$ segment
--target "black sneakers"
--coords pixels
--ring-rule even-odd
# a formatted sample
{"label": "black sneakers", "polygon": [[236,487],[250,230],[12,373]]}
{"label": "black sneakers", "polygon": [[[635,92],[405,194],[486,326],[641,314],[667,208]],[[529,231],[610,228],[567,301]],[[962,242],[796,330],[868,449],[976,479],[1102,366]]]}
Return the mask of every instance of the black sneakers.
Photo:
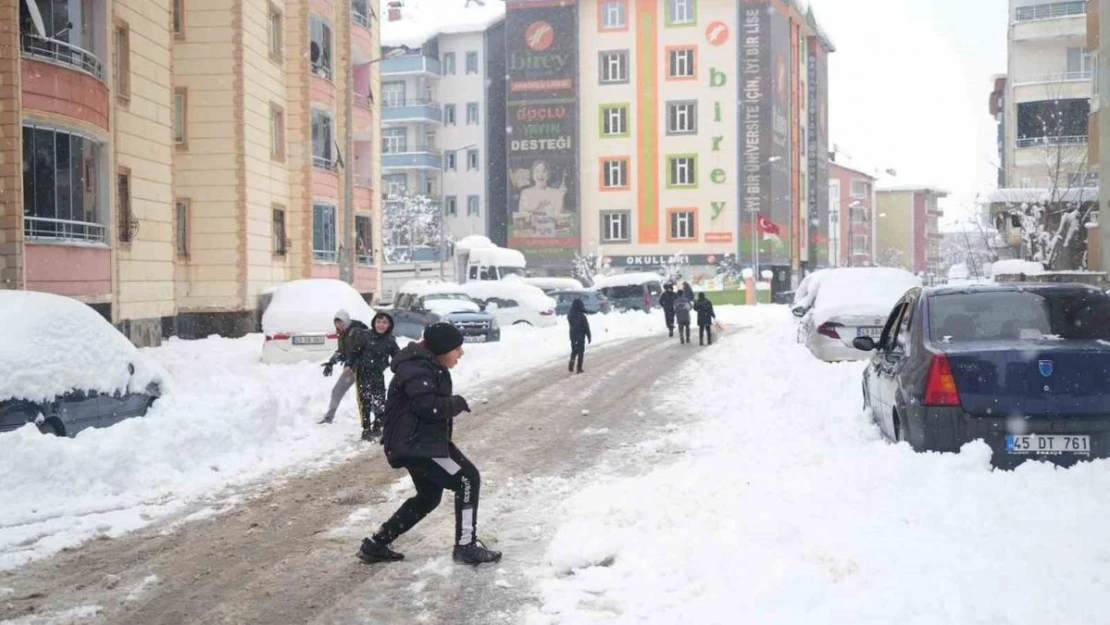
{"label": "black sneakers", "polygon": [[394,562],[403,560],[405,555],[393,550],[388,544],[379,542],[371,538],[365,538],[357,555],[360,560],[366,563]]}
{"label": "black sneakers", "polygon": [[363,441],[372,442],[376,442],[381,438],[383,429],[380,421],[375,421],[367,428],[363,429],[361,437]]}
{"label": "black sneakers", "polygon": [[502,553],[499,551],[488,549],[480,540],[476,540],[468,545],[455,545],[453,552],[453,560],[458,563],[473,565],[477,565],[487,563],[495,563],[501,561]]}

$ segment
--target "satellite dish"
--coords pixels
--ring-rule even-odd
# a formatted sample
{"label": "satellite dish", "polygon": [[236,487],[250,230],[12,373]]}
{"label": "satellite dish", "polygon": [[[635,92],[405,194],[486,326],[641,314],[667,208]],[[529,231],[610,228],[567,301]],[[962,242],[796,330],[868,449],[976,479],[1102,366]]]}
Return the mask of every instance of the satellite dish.
{"label": "satellite dish", "polygon": [[37,4],[34,0],[25,0],[25,2],[33,24],[39,37],[46,39],[47,37],[43,20]]}
{"label": "satellite dish", "polygon": [[[310,47],[310,59],[313,64],[319,61],[321,50],[320,46],[315,42],[311,42]],[[32,0],[26,0],[29,2]]]}

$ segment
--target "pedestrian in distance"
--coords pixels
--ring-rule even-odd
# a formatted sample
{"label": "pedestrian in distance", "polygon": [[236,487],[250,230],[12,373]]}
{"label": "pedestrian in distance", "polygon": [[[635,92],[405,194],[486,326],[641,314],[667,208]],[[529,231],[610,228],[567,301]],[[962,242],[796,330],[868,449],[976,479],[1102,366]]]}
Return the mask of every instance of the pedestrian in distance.
{"label": "pedestrian in distance", "polygon": [[575,298],[572,303],[568,318],[568,322],[570,330],[571,356],[568,371],[572,372],[583,373],[583,365],[585,346],[587,342],[593,342],[589,322],[585,310],[585,306],[581,299]]}
{"label": "pedestrian in distance", "polygon": [[370,329],[362,328],[353,333],[349,341],[348,363],[354,369],[363,440],[370,441],[377,440],[382,434],[381,420],[385,413],[386,393],[384,374],[391,361],[400,351],[392,332],[394,325],[392,317],[388,313],[380,312],[373,317]]}
{"label": "pedestrian in distance", "polygon": [[684,281],[682,285],[682,292],[685,297],[692,305],[695,300],[694,292],[690,284]]}
{"label": "pedestrian in distance", "polygon": [[689,344],[691,340],[691,318],[692,302],[686,298],[685,293],[681,293],[675,298],[674,307],[675,315],[681,344]]}
{"label": "pedestrian in distance", "polygon": [[476,526],[480,487],[480,472],[452,442],[454,418],[471,410],[465,398],[454,394],[450,370],[456,366],[463,354],[464,337],[451,323],[439,322],[426,326],[422,341],[410,343],[394,358],[391,367],[394,374],[388,393],[382,441],[386,458],[392,468],[405,468],[409,473],[416,491],[372,536],[363,540],[358,557],[367,563],[399,561],[405,557],[390,547],[395,540],[413,527],[439,505],[445,488],[455,493],[455,544],[452,557],[456,562],[474,565],[499,561],[502,553],[487,548],[477,537]]}
{"label": "pedestrian in distance", "polygon": [[664,287],[664,292],[660,295],[659,302],[664,312],[666,326],[670,337],[674,337],[675,317],[675,300],[676,296],[673,284],[667,283]]}
{"label": "pedestrian in distance", "polygon": [[699,326],[699,345],[712,344],[712,326],[713,322],[716,318],[714,309],[712,303],[705,297],[705,293],[703,292],[698,294],[694,309],[697,315],[697,322]]}
{"label": "pedestrian in distance", "polygon": [[646,313],[650,314],[653,305],[653,301],[651,293],[647,285],[644,285],[643,290],[643,301],[645,314]]}
{"label": "pedestrian in distance", "polygon": [[359,330],[369,329],[362,321],[352,320],[347,310],[340,309],[335,315],[333,321],[337,334],[337,350],[329,360],[322,365],[324,377],[331,377],[337,364],[344,364],[343,369],[332,390],[330,405],[324,417],[317,423],[324,424],[329,424],[333,422],[336,411],[342,400],[355,381],[355,373],[347,356],[352,334]]}

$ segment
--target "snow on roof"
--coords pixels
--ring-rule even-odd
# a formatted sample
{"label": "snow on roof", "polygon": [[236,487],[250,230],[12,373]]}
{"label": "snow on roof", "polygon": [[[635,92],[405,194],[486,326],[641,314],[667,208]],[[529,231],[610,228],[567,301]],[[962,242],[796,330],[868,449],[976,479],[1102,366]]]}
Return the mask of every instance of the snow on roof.
{"label": "snow on roof", "polygon": [[839,268],[830,270],[820,278],[813,310],[815,324],[820,325],[840,315],[887,317],[899,299],[909,290],[922,285],[920,279],[903,269],[891,268]]}
{"label": "snow on roof", "polygon": [[492,248],[479,248],[471,249],[468,262],[501,267],[526,267],[526,260],[523,254],[517,250],[506,248],[494,247]]}
{"label": "snow on roof", "polygon": [[1054,198],[1059,202],[1080,201],[1098,201],[1100,188],[1096,187],[1070,187],[1053,190],[1045,188],[1000,188],[992,190],[984,194],[983,199],[987,204],[1002,203],[1022,204],[1027,203],[1045,203]]}
{"label": "snow on roof", "polygon": [[995,262],[989,266],[991,276],[1008,275],[1040,275],[1045,273],[1044,267],[1041,262],[1031,261],[1026,261],[1018,259],[1007,259]]}
{"label": "snow on roof", "polygon": [[[581,282],[574,278],[548,277],[530,277],[526,278],[517,278],[524,283],[543,289],[556,289],[575,290],[584,288]],[[504,279],[516,278],[516,276],[510,275]]]}
{"label": "snow on roof", "polygon": [[890,181],[886,182],[881,182],[876,185],[876,191],[896,193],[901,192],[921,192],[930,193],[942,197],[947,197],[950,193],[936,185],[924,184],[913,184],[899,183],[895,181]]}
{"label": "snow on roof", "polygon": [[471,235],[458,240],[455,244],[456,249],[465,250],[484,248],[495,248],[498,246],[487,237],[479,235]]}
{"label": "snow on roof", "polygon": [[279,286],[262,317],[262,329],[265,334],[312,332],[334,332],[334,314],[341,309],[346,310],[352,318],[368,324],[372,321],[375,312],[357,291],[347,283],[331,279],[305,279],[288,282]]}
{"label": "snow on roof", "polygon": [[[141,393],[152,381],[164,386],[169,382],[169,375],[163,368],[140,353],[124,336],[88,305],[65,296],[29,291],[0,291],[0,327],[4,328],[0,338],[0,371],[6,372],[0,378],[0,399],[17,398],[33,401],[45,401],[74,390],[110,393],[128,390]],[[134,365],[134,374],[129,373],[128,364]]]}
{"label": "snow on roof", "polygon": [[492,298],[513,299],[520,304],[539,311],[553,310],[556,304],[555,300],[544,294],[540,288],[514,280],[481,280],[467,282],[459,287],[472,297],[484,300]]}
{"label": "snow on roof", "polygon": [[398,291],[400,293],[406,293],[421,296],[425,296],[435,294],[466,294],[459,284],[435,279],[430,279],[426,280],[412,280],[404,283]]}
{"label": "snow on roof", "polygon": [[593,288],[597,290],[610,287],[631,286],[641,285],[651,281],[663,283],[663,278],[660,274],[648,272],[634,272],[630,273],[617,274],[606,276],[595,276]]}
{"label": "snow on roof", "polygon": [[388,47],[404,46],[411,48],[417,48],[438,35],[476,32],[481,32],[504,19],[506,3],[502,0],[486,0],[484,6],[467,0],[406,0],[401,9],[401,19],[394,21],[383,20],[381,28],[382,45]]}

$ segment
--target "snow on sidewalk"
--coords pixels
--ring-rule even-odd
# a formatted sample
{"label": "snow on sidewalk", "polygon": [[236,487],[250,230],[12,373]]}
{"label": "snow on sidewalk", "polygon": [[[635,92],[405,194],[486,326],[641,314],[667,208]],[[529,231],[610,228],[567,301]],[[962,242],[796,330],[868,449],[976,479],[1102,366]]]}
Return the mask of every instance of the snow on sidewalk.
{"label": "snow on sidewalk", "polygon": [[[548,548],[548,569],[539,574],[543,606],[528,613],[528,623],[642,623],[877,624],[1028,624],[1105,622],[1105,599],[1110,590],[1110,462],[1100,461],[1065,470],[1030,462],[1012,472],[992,472],[986,445],[971,443],[959,454],[914,454],[907,446],[885,443],[859,409],[861,364],[821,364],[793,341],[794,327],[785,309],[766,307],[756,311],[724,311],[725,320],[753,326],[746,332],[732,334],[680,371],[668,404],[683,421],[669,436],[639,445],[640,462],[660,464],[640,477],[599,479],[550,514],[563,520]],[[675,462],[674,449],[686,450]]]}
{"label": "snow on sidewalk", "polygon": [[[239,339],[171,340],[161,347],[143,351],[166,367],[175,382],[174,392],[161,398],[145,418],[127,420],[110,428],[85,430],[72,439],[43,436],[31,425],[0,437],[0,570],[16,567],[96,537],[117,537],[166,516],[185,511],[186,506],[211,499],[215,509],[228,505],[226,489],[267,477],[321,468],[372,447],[360,442],[353,392],[348,394],[332,427],[316,425],[326,409],[335,378],[323,378],[319,364],[268,365],[260,363],[261,335]],[[553,329],[504,328],[501,343],[467,345],[465,357],[454,373],[456,387],[464,391],[569,355],[569,338],[565,317]],[[662,332],[662,314],[623,313],[592,317],[594,346]],[[202,509],[194,518],[213,516]]]}

